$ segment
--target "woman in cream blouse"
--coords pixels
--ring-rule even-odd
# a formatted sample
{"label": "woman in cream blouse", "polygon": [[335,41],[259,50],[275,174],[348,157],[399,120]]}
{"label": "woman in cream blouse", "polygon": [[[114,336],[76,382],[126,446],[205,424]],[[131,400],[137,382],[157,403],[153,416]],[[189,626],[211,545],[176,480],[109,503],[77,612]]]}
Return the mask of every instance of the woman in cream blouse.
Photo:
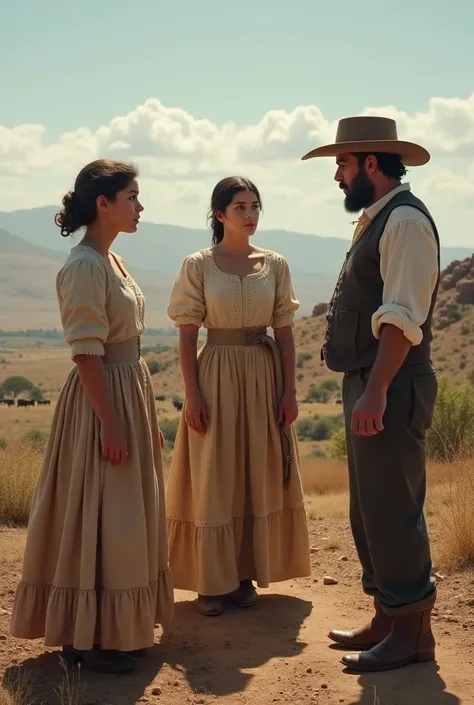
{"label": "woman in cream blouse", "polygon": [[136,233],[142,207],[138,199],[137,171],[130,165],[101,159],[84,167],[76,179],[75,189],[63,198],[63,208],[56,221],[65,237],[85,226],[84,238],[74,247],[57,277],[57,294],[65,338],[75,363],[59,394],[50,435],[32,505],[21,581],[15,595],[11,632],[16,637],[32,639],[43,637],[46,646],[62,646],[66,658],[96,672],[121,673],[134,670],[136,658],[144,655],[144,650],[154,645],[154,624],[167,623],[173,616],[173,585],[169,568],[160,431],[158,427],[151,378],[140,352],[140,337],[144,330],[145,299],[122,259],[109,250],[118,232]]}
{"label": "woman in cream blouse", "polygon": [[[294,295],[288,264],[281,255],[252,246],[249,239],[257,227],[262,202],[256,186],[246,179],[235,177],[224,179],[215,187],[211,203],[213,247],[185,257],[172,290],[168,313],[180,330],[180,356],[185,389],[185,404],[177,435],[167,491],[167,510],[171,568],[176,588],[198,592],[198,609],[207,616],[220,615],[227,601],[243,608],[254,605],[257,597],[253,582],[264,589],[271,583],[310,575],[309,542],[298,458],[297,442],[293,424],[297,415],[293,319],[299,304]],[[197,353],[197,335],[201,325],[209,330],[206,345]],[[275,340],[266,334],[269,326],[273,327]]]}

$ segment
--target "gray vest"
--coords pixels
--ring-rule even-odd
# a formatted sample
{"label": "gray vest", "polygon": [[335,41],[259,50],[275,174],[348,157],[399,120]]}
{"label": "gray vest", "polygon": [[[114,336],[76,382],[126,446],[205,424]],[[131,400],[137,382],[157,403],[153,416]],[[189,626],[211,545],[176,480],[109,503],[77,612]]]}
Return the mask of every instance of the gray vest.
{"label": "gray vest", "polygon": [[371,321],[373,313],[382,305],[383,283],[380,272],[379,243],[389,216],[396,207],[409,205],[416,208],[426,215],[431,222],[438,247],[438,276],[427,319],[421,327],[423,334],[422,342],[416,346],[412,346],[403,364],[404,366],[430,362],[430,353],[432,337],[432,317],[438,291],[440,268],[440,253],[439,236],[433,219],[425,205],[409,191],[402,191],[395,195],[374,218],[347,254],[327,311],[327,327],[320,358],[325,361],[329,369],[339,372],[347,372],[372,366],[376,358],[379,341],[373,336]]}

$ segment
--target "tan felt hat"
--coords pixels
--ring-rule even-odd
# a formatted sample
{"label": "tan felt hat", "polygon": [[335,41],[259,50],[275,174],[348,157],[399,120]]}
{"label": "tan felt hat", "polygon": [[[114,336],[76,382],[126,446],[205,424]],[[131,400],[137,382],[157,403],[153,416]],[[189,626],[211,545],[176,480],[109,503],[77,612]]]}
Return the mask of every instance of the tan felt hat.
{"label": "tan felt hat", "polygon": [[343,153],[378,152],[391,153],[399,155],[406,166],[420,166],[426,164],[430,159],[430,154],[426,149],[419,145],[411,142],[399,140],[395,120],[390,118],[375,116],[359,116],[346,118],[339,120],[335,143],[322,146],[312,150],[302,157],[302,161],[318,157],[334,157]]}

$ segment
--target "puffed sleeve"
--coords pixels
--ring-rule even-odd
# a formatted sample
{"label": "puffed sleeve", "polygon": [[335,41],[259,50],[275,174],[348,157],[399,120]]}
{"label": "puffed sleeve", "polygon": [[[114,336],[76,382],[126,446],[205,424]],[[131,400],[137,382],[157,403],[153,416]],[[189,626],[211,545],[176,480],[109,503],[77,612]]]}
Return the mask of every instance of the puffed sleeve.
{"label": "puffed sleeve", "polygon": [[203,279],[202,259],[197,255],[190,255],[184,259],[176,278],[171,292],[169,305],[167,311],[169,317],[174,323],[176,327],[184,325],[194,325],[200,328],[206,312],[205,307]]}
{"label": "puffed sleeve", "polygon": [[289,326],[293,327],[295,314],[300,306],[294,290],[288,263],[284,257],[278,255],[276,263],[276,287],[272,326],[274,329]]}
{"label": "puffed sleeve", "polygon": [[104,355],[104,344],[108,338],[109,325],[106,313],[106,293],[107,277],[104,267],[86,260],[77,260],[67,264],[57,276],[57,292],[61,319],[64,332],[65,341],[71,346],[71,358],[80,355]]}

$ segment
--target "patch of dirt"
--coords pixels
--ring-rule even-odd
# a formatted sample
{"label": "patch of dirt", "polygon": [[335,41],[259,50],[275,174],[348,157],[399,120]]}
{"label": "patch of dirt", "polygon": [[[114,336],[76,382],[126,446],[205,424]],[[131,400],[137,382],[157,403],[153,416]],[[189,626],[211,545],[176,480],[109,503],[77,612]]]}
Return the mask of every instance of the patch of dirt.
{"label": "patch of dirt", "polygon": [[[230,611],[220,618],[205,618],[196,613],[192,594],[176,592],[176,618],[173,632],[164,636],[157,630],[157,644],[133,675],[105,677],[84,672],[79,675],[85,690],[81,705],[132,705],[136,703],[159,705],[206,705],[219,702],[227,705],[285,703],[335,705],[468,705],[474,702],[474,575],[469,573],[446,576],[440,583],[440,595],[433,620],[437,645],[437,663],[413,665],[393,672],[360,676],[346,673],[340,661],[341,652],[331,645],[326,636],[330,628],[361,625],[370,613],[370,603],[360,592],[358,563],[346,521],[321,518],[311,521],[313,578],[272,586],[271,590],[261,591],[258,606],[248,611]],[[19,573],[24,531],[2,530],[0,534],[1,575],[0,580],[0,668],[5,682],[20,669],[32,674],[38,704],[57,705],[60,701],[56,693],[64,677],[56,651],[44,649],[41,643],[15,640],[8,635],[9,613]],[[334,578],[337,584],[325,585],[324,576]]]}

